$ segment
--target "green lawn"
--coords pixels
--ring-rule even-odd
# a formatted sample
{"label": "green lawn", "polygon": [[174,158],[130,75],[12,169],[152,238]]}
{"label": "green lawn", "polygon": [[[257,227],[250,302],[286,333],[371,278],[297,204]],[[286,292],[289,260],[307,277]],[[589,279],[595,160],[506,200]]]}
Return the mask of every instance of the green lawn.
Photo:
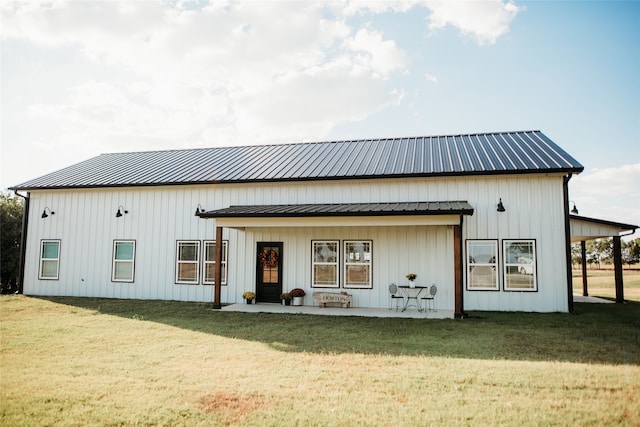
{"label": "green lawn", "polygon": [[577,315],[551,314],[472,312],[470,318],[461,320],[391,319],[272,314],[230,313],[211,310],[208,304],[80,298],[38,298],[7,296],[0,298],[2,425],[340,425],[629,425],[640,425],[640,304],[576,304]]}

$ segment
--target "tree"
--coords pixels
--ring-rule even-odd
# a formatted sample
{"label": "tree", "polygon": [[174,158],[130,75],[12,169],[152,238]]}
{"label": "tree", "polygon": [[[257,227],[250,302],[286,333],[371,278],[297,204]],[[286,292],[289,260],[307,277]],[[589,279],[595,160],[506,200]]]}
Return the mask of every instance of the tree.
{"label": "tree", "polygon": [[20,197],[13,196],[9,193],[3,192],[0,195],[0,256],[1,260],[0,277],[0,292],[4,294],[7,293],[15,293],[18,289],[18,281],[20,261],[20,245],[22,229],[23,201]]}
{"label": "tree", "polygon": [[636,264],[640,262],[640,238],[637,238],[628,242],[622,241],[622,259],[623,263],[630,265]]}

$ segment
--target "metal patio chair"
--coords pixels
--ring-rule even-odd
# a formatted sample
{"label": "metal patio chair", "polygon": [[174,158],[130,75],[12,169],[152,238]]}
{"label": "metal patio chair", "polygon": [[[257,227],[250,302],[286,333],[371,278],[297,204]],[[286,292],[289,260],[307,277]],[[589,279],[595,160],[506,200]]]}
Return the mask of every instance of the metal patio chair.
{"label": "metal patio chair", "polygon": [[425,301],[425,311],[427,312],[429,311],[429,307],[433,307],[432,309],[433,311],[437,311],[435,308],[435,304],[434,300],[437,292],[437,288],[436,285],[432,285],[429,290],[429,294],[425,296],[421,298],[421,299]]}
{"label": "metal patio chair", "polygon": [[393,306],[394,301],[395,301],[396,307],[396,311],[398,311],[399,305],[401,302],[404,306],[404,296],[398,293],[398,288],[396,284],[392,283],[389,287],[389,292],[390,296],[389,301],[389,310],[391,310]]}

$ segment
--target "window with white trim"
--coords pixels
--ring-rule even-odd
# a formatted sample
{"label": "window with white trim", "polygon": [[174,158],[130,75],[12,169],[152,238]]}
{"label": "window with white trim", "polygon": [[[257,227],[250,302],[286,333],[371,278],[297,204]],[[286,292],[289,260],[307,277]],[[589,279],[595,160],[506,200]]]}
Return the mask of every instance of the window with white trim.
{"label": "window with white trim", "polygon": [[368,289],[372,288],[372,240],[346,240],[343,244],[343,260],[344,269],[343,282],[344,288],[361,288]]}
{"label": "window with white trim", "polygon": [[312,242],[312,275],[311,286],[321,288],[339,288],[339,250],[340,242],[337,240],[317,240]]}
{"label": "window with white trim", "polygon": [[39,279],[52,280],[58,280],[59,276],[60,246],[60,240],[42,240],[41,243]]}
{"label": "window with white trim", "polygon": [[200,241],[177,241],[176,260],[176,283],[181,284],[199,284],[199,269]]}
{"label": "window with white trim", "polygon": [[112,271],[112,282],[134,282],[135,250],[135,241],[131,240],[114,240],[113,248]]}
{"label": "window with white trim", "polygon": [[504,291],[537,291],[536,256],[535,240],[503,240],[504,283]]}
{"label": "window with white trim", "polygon": [[[215,268],[216,262],[215,258],[216,246],[216,241],[204,241],[204,261],[203,284],[207,285],[211,285],[215,284]],[[222,243],[221,277],[221,285],[227,285],[227,270],[228,248],[228,241],[224,240]]]}
{"label": "window with white trim", "polygon": [[467,290],[499,290],[498,257],[498,240],[467,240]]}

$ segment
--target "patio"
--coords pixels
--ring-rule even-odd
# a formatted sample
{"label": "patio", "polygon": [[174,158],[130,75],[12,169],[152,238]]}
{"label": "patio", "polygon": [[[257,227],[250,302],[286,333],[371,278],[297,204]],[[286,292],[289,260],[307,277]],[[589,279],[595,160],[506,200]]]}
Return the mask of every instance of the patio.
{"label": "patio", "polygon": [[376,308],[361,308],[353,307],[349,308],[333,307],[327,307],[323,308],[316,306],[285,306],[281,304],[273,303],[258,303],[256,304],[233,304],[221,307],[222,311],[244,312],[251,313],[269,313],[292,314],[324,315],[335,316],[351,316],[397,318],[432,319],[445,319],[454,318],[454,314],[453,310],[430,310],[426,312],[420,312],[416,309],[411,308],[404,311],[400,311]]}

